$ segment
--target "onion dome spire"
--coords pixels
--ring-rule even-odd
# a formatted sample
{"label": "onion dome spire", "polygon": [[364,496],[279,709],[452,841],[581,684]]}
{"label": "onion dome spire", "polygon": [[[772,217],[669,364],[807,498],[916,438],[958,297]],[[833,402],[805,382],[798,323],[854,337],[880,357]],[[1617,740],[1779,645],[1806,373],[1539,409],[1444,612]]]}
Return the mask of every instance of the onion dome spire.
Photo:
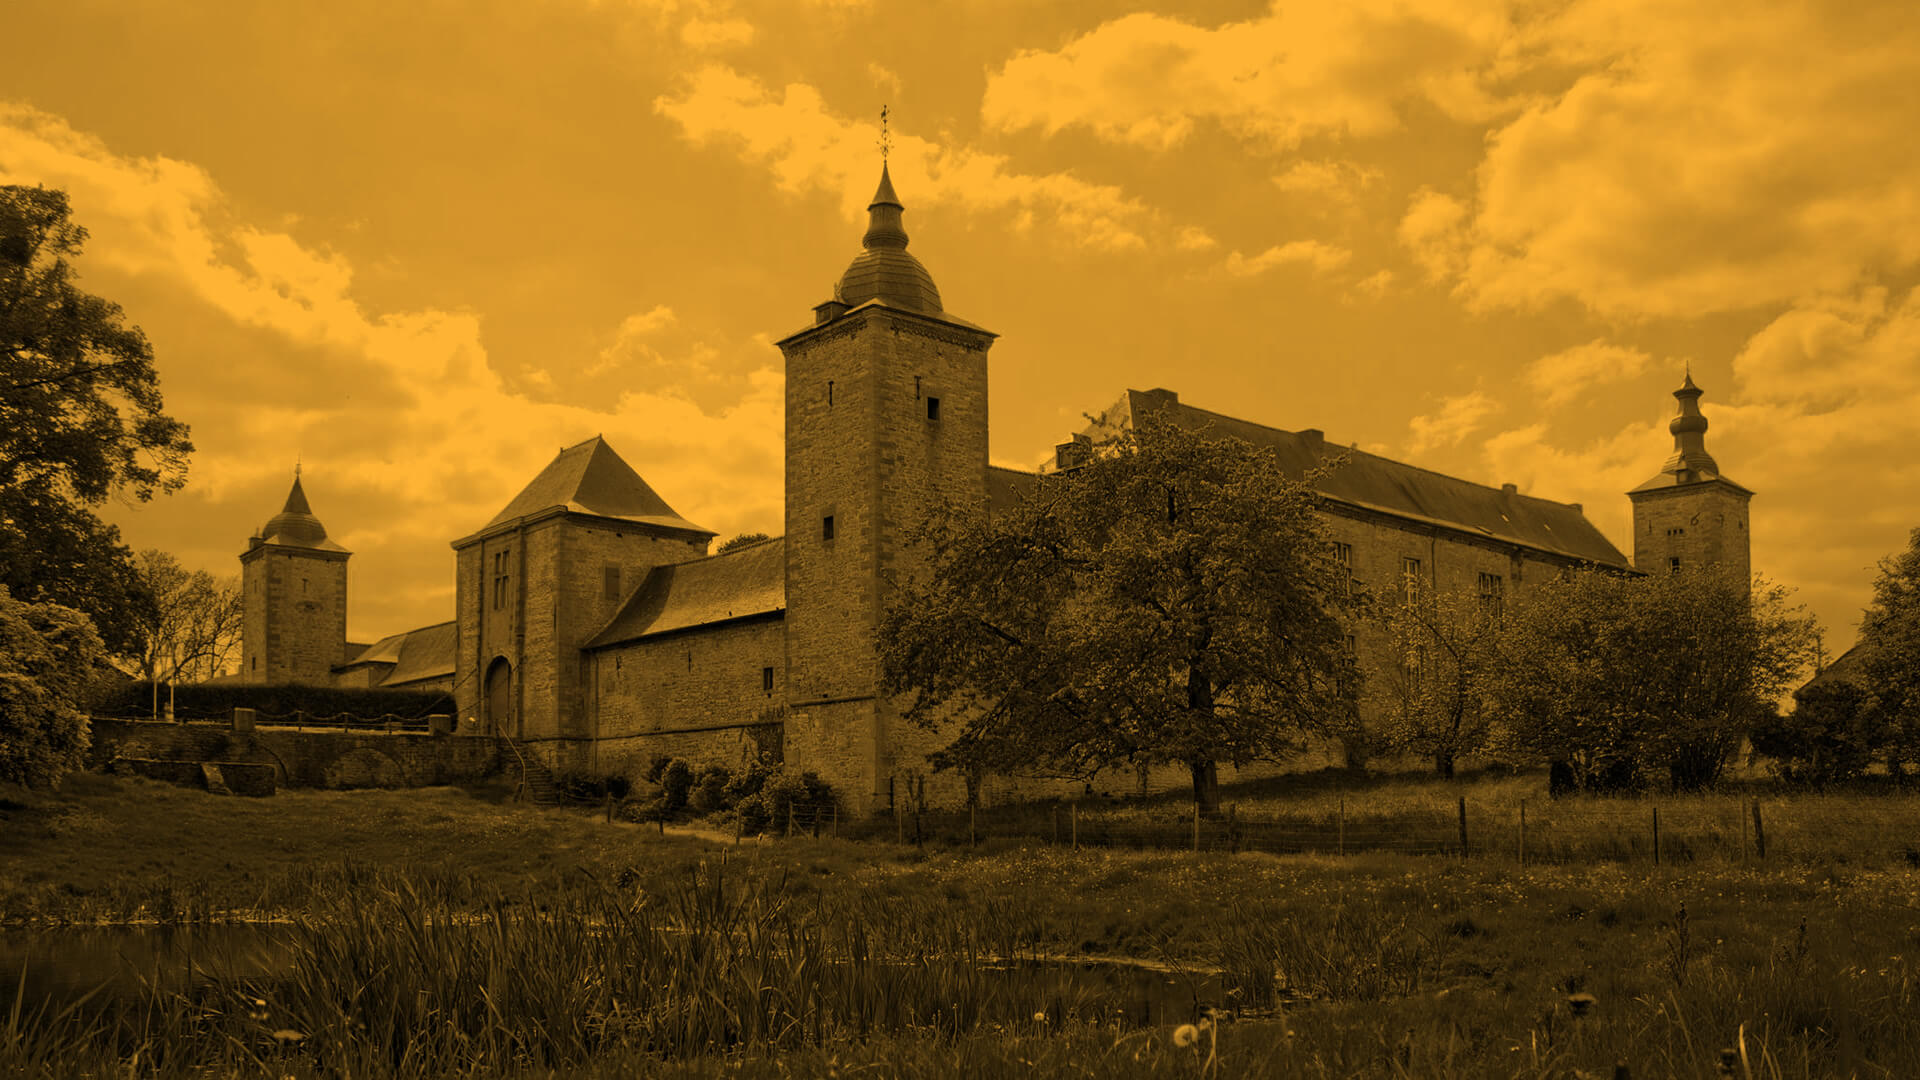
{"label": "onion dome spire", "polygon": [[1698,401],[1704,393],[1693,381],[1688,370],[1681,388],[1673,392],[1680,409],[1668,426],[1675,439],[1675,450],[1663,468],[1664,472],[1690,472],[1706,476],[1718,475],[1718,465],[1704,447],[1704,436],[1709,426],[1708,420],[1701,412]]}
{"label": "onion dome spire", "polygon": [[312,512],[297,472],[282,511],[270,519],[262,530],[262,536],[268,540],[277,539],[282,543],[298,546],[317,546],[327,540],[327,530]]}
{"label": "onion dome spire", "polygon": [[876,193],[868,207],[870,221],[862,242],[864,251],[854,259],[835,286],[834,301],[849,308],[869,301],[878,300],[892,306],[936,316],[942,312],[941,298],[931,276],[917,258],[907,251],[908,237],[902,222],[903,206],[893,188],[885,161]]}

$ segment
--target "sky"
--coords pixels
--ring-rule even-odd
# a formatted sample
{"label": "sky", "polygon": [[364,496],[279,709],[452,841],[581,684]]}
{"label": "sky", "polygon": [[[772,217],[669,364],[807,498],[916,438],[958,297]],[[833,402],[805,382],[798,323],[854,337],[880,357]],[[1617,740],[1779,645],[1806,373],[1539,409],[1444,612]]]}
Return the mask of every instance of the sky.
{"label": "sky", "polygon": [[889,107],[890,165],[913,245],[951,312],[1001,334],[990,355],[991,459],[1028,468],[1125,389],[1171,388],[1192,404],[1583,507],[1615,545],[1631,553],[1628,491],[1671,453],[1672,392],[1691,367],[1723,474],[1752,490],[1753,565],[1820,617],[1831,653],[1850,645],[1878,563],[1920,525],[1920,12],[1907,0],[1727,5],[1719,0],[1345,0],[1337,4],[1141,0],[1143,7],[1021,0],[342,0],[322,5],[11,0],[0,40],[0,182],[62,187],[88,232],[81,285],[119,303],[153,341],[168,412],[192,425],[190,483],[173,496],[103,508],[129,542],[223,574],[284,499],[297,461],[312,508],[352,557],[349,636],[361,641],[452,617],[453,539],[479,529],[562,447],[601,433],[680,514],[724,536],[781,529],[782,362],[773,342],[806,324],[858,247],[879,169],[880,107]]}

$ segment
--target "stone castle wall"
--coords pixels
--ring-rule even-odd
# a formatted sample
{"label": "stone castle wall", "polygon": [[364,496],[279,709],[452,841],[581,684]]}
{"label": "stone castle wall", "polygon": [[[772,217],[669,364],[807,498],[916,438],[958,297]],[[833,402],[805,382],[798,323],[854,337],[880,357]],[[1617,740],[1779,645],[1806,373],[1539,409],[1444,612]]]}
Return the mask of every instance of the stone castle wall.
{"label": "stone castle wall", "polygon": [[346,659],[347,564],[344,554],[319,554],[266,545],[252,549],[242,557],[243,614],[241,676],[249,681],[264,683],[297,682],[319,684],[330,683],[332,667]]}
{"label": "stone castle wall", "polygon": [[1670,573],[1673,559],[1679,559],[1681,570],[1719,564],[1743,581],[1751,575],[1748,495],[1726,484],[1712,481],[1634,493],[1634,567],[1646,573]]}

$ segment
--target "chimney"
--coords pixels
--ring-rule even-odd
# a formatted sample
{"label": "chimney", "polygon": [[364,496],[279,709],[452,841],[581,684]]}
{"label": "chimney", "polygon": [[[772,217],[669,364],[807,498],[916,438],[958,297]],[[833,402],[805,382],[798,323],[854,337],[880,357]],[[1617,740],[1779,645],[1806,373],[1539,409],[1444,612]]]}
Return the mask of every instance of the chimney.
{"label": "chimney", "polygon": [[1064,471],[1085,465],[1091,459],[1091,437],[1085,434],[1074,434],[1070,441],[1056,445],[1055,471]]}
{"label": "chimney", "polygon": [[847,305],[837,300],[829,300],[815,306],[816,325],[827,323],[843,314],[849,309]]}

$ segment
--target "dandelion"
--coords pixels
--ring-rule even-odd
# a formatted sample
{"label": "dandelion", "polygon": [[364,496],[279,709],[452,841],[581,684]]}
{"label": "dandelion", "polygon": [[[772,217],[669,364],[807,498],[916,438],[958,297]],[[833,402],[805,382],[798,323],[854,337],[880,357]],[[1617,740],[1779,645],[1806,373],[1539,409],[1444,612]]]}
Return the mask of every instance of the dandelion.
{"label": "dandelion", "polygon": [[1179,1047],[1186,1047],[1194,1045],[1197,1041],[1199,1036],[1199,1029],[1193,1024],[1182,1024],[1174,1029],[1173,1036],[1174,1044]]}
{"label": "dandelion", "polygon": [[1040,1023],[1045,1023],[1048,1019],[1046,1011],[1038,1011],[1033,1014],[1033,1021]]}

